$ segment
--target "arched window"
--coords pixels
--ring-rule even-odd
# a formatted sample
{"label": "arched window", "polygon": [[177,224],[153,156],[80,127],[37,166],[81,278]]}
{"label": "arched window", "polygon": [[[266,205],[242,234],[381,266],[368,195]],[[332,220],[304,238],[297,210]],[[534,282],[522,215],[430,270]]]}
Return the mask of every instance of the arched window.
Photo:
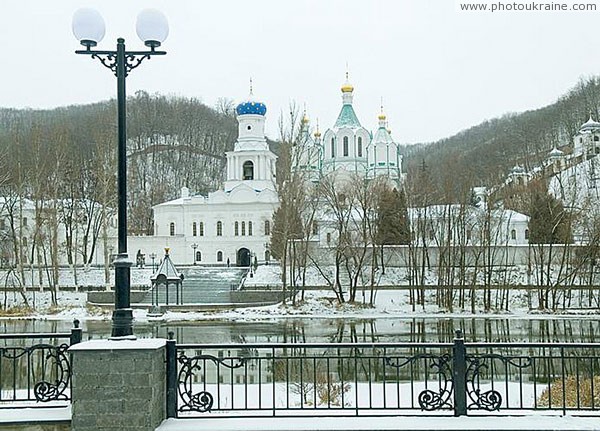
{"label": "arched window", "polygon": [[349,141],[347,136],[344,136],[343,139],[343,156],[346,157],[349,155]]}
{"label": "arched window", "polygon": [[27,237],[23,237],[22,242],[23,247],[27,247],[28,245],[28,241]]}
{"label": "arched window", "polygon": [[516,231],[517,230],[513,229],[511,231],[511,238],[512,240],[516,240]]}
{"label": "arched window", "polygon": [[170,224],[170,236],[174,236],[175,234],[175,224],[176,223],[172,222]]}
{"label": "arched window", "polygon": [[216,227],[216,235],[218,236],[222,236],[222,222],[220,221],[218,221]]}
{"label": "arched window", "polygon": [[271,234],[270,229],[270,222],[269,220],[265,220],[264,227],[264,232],[265,236],[269,236]]}
{"label": "arched window", "polygon": [[199,261],[201,261],[202,257],[202,255],[200,251],[196,251],[196,259],[194,260]]}
{"label": "arched window", "polygon": [[197,236],[197,223],[195,222],[193,222],[192,227],[192,234],[193,236]]}
{"label": "arched window", "polygon": [[252,237],[253,231],[252,221],[249,221],[248,224],[248,235]]}
{"label": "arched window", "polygon": [[271,251],[267,250],[265,252],[265,261],[268,262],[270,261],[270,252]]}
{"label": "arched window", "polygon": [[199,222],[199,236],[204,236],[204,226],[203,222]]}
{"label": "arched window", "polygon": [[358,137],[357,149],[357,153],[358,157],[362,157],[362,137]]}
{"label": "arched window", "polygon": [[217,254],[217,262],[222,262],[223,260],[223,255],[222,251],[218,251]]}
{"label": "arched window", "polygon": [[244,236],[245,236],[246,230],[245,228],[246,226],[244,221],[242,221],[241,224],[241,235]]}
{"label": "arched window", "polygon": [[599,141],[600,139],[600,137],[596,136],[595,135],[593,140],[595,141]]}
{"label": "arched window", "polygon": [[234,224],[234,236],[238,236],[239,234],[239,223],[236,221]]}
{"label": "arched window", "polygon": [[527,241],[529,238],[529,230],[527,229],[525,229],[525,233],[524,236]]}
{"label": "arched window", "polygon": [[253,174],[253,162],[251,161],[245,161],[243,165],[243,180],[253,180],[254,175]]}
{"label": "arched window", "polygon": [[335,140],[332,136],[331,141],[330,147],[331,153],[331,158],[335,158]]}
{"label": "arched window", "polygon": [[326,236],[327,245],[328,244],[332,243],[331,242],[331,233],[328,232]]}
{"label": "arched window", "polygon": [[319,231],[318,227],[318,223],[317,221],[313,221],[312,226],[312,234],[314,235],[318,235],[318,231]]}

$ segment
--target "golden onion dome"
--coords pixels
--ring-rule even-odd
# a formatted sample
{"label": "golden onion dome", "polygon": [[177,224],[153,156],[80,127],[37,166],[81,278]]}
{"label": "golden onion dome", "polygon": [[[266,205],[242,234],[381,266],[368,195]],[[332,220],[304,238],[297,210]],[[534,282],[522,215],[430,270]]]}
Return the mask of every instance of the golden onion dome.
{"label": "golden onion dome", "polygon": [[302,124],[306,124],[305,125],[309,123],[309,118],[306,113],[304,113],[302,118],[301,120]]}
{"label": "golden onion dome", "polygon": [[387,118],[385,113],[381,112],[378,116],[378,120],[383,121],[381,120],[386,120],[386,118]]}
{"label": "golden onion dome", "polygon": [[353,92],[354,88],[353,85],[348,82],[347,82],[341,87],[341,91],[344,93],[346,93]]}
{"label": "golden onion dome", "polygon": [[316,138],[320,138],[321,136],[321,132],[318,130],[317,129],[314,133],[314,137]]}

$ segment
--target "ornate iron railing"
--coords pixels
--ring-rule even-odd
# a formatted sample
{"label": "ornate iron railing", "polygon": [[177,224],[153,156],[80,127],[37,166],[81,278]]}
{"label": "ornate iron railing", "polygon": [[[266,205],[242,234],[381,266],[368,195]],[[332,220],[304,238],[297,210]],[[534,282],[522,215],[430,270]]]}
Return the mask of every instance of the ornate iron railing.
{"label": "ornate iron railing", "polygon": [[232,416],[355,415],[395,415],[421,411],[444,415],[489,414],[493,412],[527,413],[536,410],[564,413],[575,410],[580,414],[600,415],[600,343],[466,343],[458,331],[454,343],[251,344],[179,344],[169,339],[167,346],[167,413],[169,417],[192,417],[227,414]]}
{"label": "ornate iron railing", "polygon": [[[0,409],[3,404],[15,405],[20,403],[35,405],[45,405],[68,402],[70,398],[71,368],[71,359],[67,351],[70,346],[81,341],[82,331],[79,327],[79,320],[74,320],[74,326],[70,333],[24,333],[0,334]],[[59,342],[65,339],[69,341]]]}

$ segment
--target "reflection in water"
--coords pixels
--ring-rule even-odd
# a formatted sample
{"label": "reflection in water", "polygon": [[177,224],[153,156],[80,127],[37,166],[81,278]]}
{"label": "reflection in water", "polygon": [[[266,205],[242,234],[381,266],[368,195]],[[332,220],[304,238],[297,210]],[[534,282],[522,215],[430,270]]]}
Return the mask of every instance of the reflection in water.
{"label": "reflection in water", "polygon": [[[600,322],[594,319],[567,318],[563,319],[474,318],[429,318],[332,319],[284,319],[269,321],[246,322],[224,321],[203,321],[172,323],[156,322],[141,322],[136,324],[134,331],[139,338],[161,337],[166,339],[168,331],[174,331],[177,341],[188,343],[295,343],[318,342],[338,343],[369,342],[451,342],[457,329],[462,330],[468,342],[597,342]],[[69,332],[72,323],[67,321],[3,320],[0,323],[0,332],[8,333],[23,332]],[[83,321],[84,340],[106,338],[110,335],[110,321]],[[1,341],[5,345],[10,341]]]}

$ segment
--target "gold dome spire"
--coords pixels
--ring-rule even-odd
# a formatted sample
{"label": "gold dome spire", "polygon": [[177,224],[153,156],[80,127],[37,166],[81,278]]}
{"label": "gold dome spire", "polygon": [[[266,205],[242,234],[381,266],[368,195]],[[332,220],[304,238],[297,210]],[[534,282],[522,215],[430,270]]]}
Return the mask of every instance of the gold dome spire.
{"label": "gold dome spire", "polygon": [[341,90],[344,93],[353,92],[354,88],[352,84],[349,81],[349,75],[347,71],[346,73],[346,80],[344,84],[342,85]]}
{"label": "gold dome spire", "polygon": [[316,129],[314,133],[314,137],[318,139],[319,138],[321,137],[321,133],[319,130],[318,118],[316,121]]}
{"label": "gold dome spire", "polygon": [[301,121],[301,122],[303,125],[307,125],[309,122],[310,121],[308,116],[306,112],[306,108],[304,108],[303,115]]}

